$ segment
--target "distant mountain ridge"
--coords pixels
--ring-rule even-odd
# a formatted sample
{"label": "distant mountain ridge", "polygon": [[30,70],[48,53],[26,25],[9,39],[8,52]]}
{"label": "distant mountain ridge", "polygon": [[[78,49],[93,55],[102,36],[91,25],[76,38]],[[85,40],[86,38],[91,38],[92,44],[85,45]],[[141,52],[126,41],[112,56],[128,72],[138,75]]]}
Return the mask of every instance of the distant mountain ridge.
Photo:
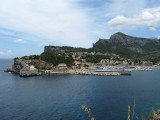
{"label": "distant mountain ridge", "polygon": [[100,50],[104,52],[112,52],[117,54],[126,55],[146,54],[150,52],[157,51],[159,51],[160,49],[160,40],[155,38],[144,38],[134,37],[127,35],[126,35],[123,33],[119,32],[114,34],[109,38],[111,39],[100,39],[94,44],[93,49],[98,50]]}
{"label": "distant mountain ridge", "polygon": [[146,55],[152,53],[150,52],[159,53],[160,49],[160,40],[156,38],[147,38],[133,37],[120,32],[114,34],[108,39],[99,39],[94,45],[93,43],[93,47],[88,49],[84,48],[78,48],[66,46],[61,46],[63,47],[57,46],[45,46],[44,53],[42,54],[60,54],[68,52],[95,52],[110,53],[114,53],[121,56],[127,57],[129,58],[134,57],[145,54]]}

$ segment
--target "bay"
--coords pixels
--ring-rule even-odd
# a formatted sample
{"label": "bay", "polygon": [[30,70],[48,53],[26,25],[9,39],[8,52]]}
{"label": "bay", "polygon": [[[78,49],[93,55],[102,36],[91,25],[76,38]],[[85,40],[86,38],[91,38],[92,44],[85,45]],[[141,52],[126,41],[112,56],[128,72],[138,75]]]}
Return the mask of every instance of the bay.
{"label": "bay", "polygon": [[103,76],[81,75],[61,75],[43,76],[39,76],[24,78],[20,77],[16,74],[2,72],[7,68],[12,66],[13,60],[7,59],[1,59],[0,62],[0,120],[90,120],[87,113],[81,109],[81,105],[85,105],[90,108],[94,115],[97,120],[126,120],[128,115],[128,105],[132,107],[135,97],[135,114],[137,116],[133,119],[135,120],[136,118],[141,120],[142,118],[147,116],[152,113],[152,107],[156,109],[160,108],[160,70],[146,71],[133,71],[131,76]]}

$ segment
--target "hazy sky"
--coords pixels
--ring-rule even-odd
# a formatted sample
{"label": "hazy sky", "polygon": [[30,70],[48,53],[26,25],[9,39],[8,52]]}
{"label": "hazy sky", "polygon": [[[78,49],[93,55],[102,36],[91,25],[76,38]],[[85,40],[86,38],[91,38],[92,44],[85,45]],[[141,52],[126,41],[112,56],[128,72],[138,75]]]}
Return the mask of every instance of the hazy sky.
{"label": "hazy sky", "polygon": [[160,0],[0,0],[0,58],[9,58],[42,53],[45,45],[64,45],[66,46],[85,47],[87,48],[92,47],[92,43],[94,43],[100,38],[108,38],[114,33],[119,31],[131,35],[139,37],[156,37],[160,36]]}

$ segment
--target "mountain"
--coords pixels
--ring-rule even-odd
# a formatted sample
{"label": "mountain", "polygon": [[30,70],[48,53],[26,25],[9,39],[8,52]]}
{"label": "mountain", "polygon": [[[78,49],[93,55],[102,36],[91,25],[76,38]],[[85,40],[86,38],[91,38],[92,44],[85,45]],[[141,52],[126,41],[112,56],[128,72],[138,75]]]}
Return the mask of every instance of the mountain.
{"label": "mountain", "polygon": [[134,56],[138,55],[147,54],[154,51],[159,51],[160,49],[160,40],[155,38],[144,38],[134,37],[127,35],[126,35],[123,33],[119,32],[114,34],[109,38],[111,39],[100,39],[94,44],[93,49],[95,50],[99,50],[105,52],[110,52],[118,54],[124,56]]}
{"label": "mountain", "polygon": [[[156,38],[147,38],[133,37],[120,32],[114,34],[108,39],[99,39],[94,45],[93,43],[93,47],[88,49],[84,48],[78,48],[66,46],[45,46],[44,53],[41,54],[49,54],[56,55],[68,53],[73,52],[93,52],[110,53],[114,53],[123,57],[128,58],[136,58],[140,57],[143,58],[147,58],[146,60],[150,59],[151,54],[153,59],[158,57],[156,56],[160,56],[160,40]],[[145,57],[146,56],[148,57]]]}
{"label": "mountain", "polygon": [[45,46],[44,48],[44,52],[41,54],[46,54],[59,55],[59,54],[63,55],[64,53],[77,52],[85,52],[89,50],[90,49],[82,48],[78,48],[67,46]]}

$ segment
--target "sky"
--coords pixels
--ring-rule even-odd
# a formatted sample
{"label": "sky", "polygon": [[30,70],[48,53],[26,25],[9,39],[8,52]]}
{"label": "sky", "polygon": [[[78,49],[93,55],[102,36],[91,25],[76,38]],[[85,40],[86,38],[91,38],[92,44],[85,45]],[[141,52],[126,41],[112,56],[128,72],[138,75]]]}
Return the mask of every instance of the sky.
{"label": "sky", "polygon": [[153,37],[160,38],[160,0],[0,0],[0,58],[10,58],[19,57],[27,55],[37,55],[42,53],[45,45],[65,46],[82,47],[89,48],[100,38],[109,38],[113,34],[117,32],[122,32],[129,35],[137,37],[142,37],[149,38]]}

